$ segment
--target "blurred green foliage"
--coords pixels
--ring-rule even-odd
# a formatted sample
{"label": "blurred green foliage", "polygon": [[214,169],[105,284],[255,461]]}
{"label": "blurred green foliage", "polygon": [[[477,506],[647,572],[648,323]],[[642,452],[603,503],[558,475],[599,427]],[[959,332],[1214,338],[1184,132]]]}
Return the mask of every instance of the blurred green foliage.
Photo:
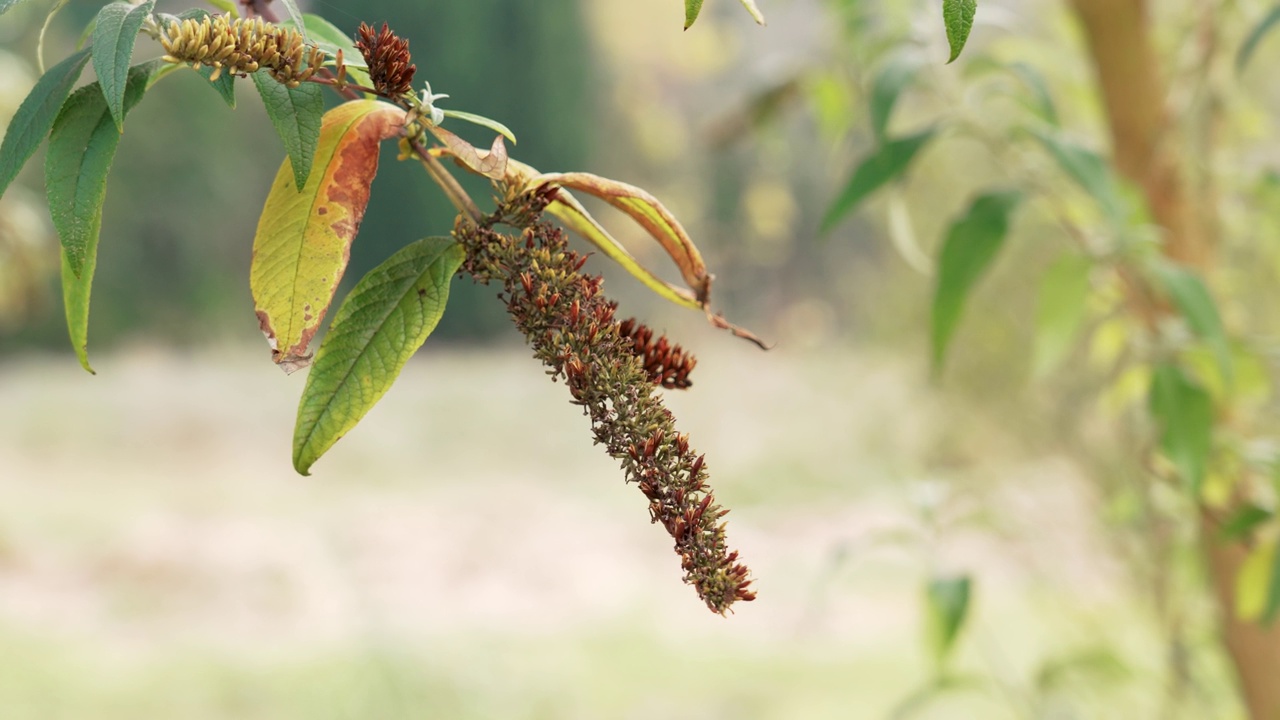
{"label": "blurred green foliage", "polygon": [[[134,112],[110,177],[90,333],[94,346],[132,335],[181,343],[228,335],[248,339],[257,332],[246,282],[254,226],[268,187],[285,155],[248,83],[238,83],[239,109],[232,111],[192,72],[158,85],[154,98]],[[351,33],[359,22],[386,23],[410,41],[418,78],[452,97],[441,105],[468,109],[509,123],[522,143],[512,150],[520,159],[547,170],[583,168],[592,146],[592,50],[576,0],[548,0],[534,4],[503,0],[414,3],[371,0],[360,3],[316,3],[310,8]],[[393,143],[385,148],[373,198],[353,250],[343,291],[398,248],[421,237],[448,233],[456,213],[415,163],[398,163]],[[460,282],[437,336],[483,339],[506,327],[505,315],[488,290]],[[34,345],[62,350],[67,342],[52,275],[37,317],[4,337],[0,352]],[[32,2],[5,15],[3,33],[34,76],[35,33],[46,9]],[[55,20],[46,52],[48,59],[64,56],[98,7],[73,3]],[[485,146],[487,131],[454,121],[448,127]],[[21,178],[34,191],[40,187],[39,164],[33,161]],[[177,13],[190,3],[161,2],[158,10]],[[134,58],[150,57],[159,49],[141,42]],[[486,186],[463,178],[484,198]],[[15,106],[26,89],[16,88]]]}

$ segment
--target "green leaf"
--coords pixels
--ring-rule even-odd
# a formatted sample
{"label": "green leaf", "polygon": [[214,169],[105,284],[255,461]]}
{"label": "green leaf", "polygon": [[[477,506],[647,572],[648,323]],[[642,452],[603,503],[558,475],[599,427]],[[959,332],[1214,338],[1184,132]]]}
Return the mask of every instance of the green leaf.
{"label": "green leaf", "polygon": [[[350,68],[367,68],[362,54],[355,46],[354,41],[343,31],[321,16],[307,13],[303,15],[304,27],[311,42],[331,56],[336,56],[337,50],[342,49],[344,57],[344,63]],[[284,26],[294,26],[293,20],[284,22]]]}
{"label": "green leaf", "polygon": [[1271,626],[1280,615],[1280,547],[1274,541],[1263,544],[1258,544],[1251,551],[1240,568],[1236,580],[1236,614],[1241,620],[1259,621],[1265,626]]}
{"label": "green leaf", "polygon": [[495,120],[479,115],[462,111],[450,110],[442,110],[444,117],[457,119],[484,127],[494,131],[498,133],[510,141],[513,145],[517,144],[516,139],[512,131],[503,124]]}
{"label": "green leaf", "polygon": [[1251,30],[1237,53],[1236,62],[1236,72],[1242,72],[1250,61],[1262,39],[1280,22],[1280,5],[1271,9]]}
{"label": "green leaf", "polygon": [[884,142],[887,128],[891,115],[901,93],[915,79],[920,63],[912,57],[899,54],[890,59],[874,78],[871,93],[870,108],[873,128],[878,142]]}
{"label": "green leaf", "polygon": [[93,66],[110,111],[118,130],[123,131],[123,102],[133,50],[141,27],[153,8],[156,0],[147,0],[141,4],[134,6],[124,2],[114,2],[102,7],[97,16],[92,45]]}
{"label": "green leaf", "polygon": [[25,0],[0,0],[0,15],[4,15],[3,14],[17,5],[27,1]]}
{"label": "green leaf", "polygon": [[[348,79],[364,87],[371,87],[372,85],[362,53],[356,48],[352,39],[343,31],[321,16],[312,14],[303,14],[305,34],[309,40],[332,57],[336,58],[338,50],[342,51]],[[284,26],[294,26],[293,20],[288,20],[283,23]]]}
{"label": "green leaf", "polygon": [[321,86],[311,83],[305,83],[296,88],[290,88],[274,80],[265,71],[250,74],[264,102],[268,116],[282,140],[291,162],[296,186],[300,193],[306,184],[317,148],[324,109]]}
{"label": "green leaf", "polygon": [[295,0],[279,0],[285,9],[289,19],[293,24],[303,35],[305,39],[310,40],[307,31],[305,20]]}
{"label": "green leaf", "polygon": [[331,327],[320,346],[301,398],[294,438],[294,466],[299,473],[307,475],[312,464],[355,425],[389,389],[409,358],[420,348],[441,318],[447,301],[450,283],[466,255],[461,246],[449,238],[426,238],[406,246],[360,280],[338,310]]}
{"label": "green leaf", "polygon": [[[210,80],[210,84],[213,88],[222,98],[230,108],[234,109],[236,106],[235,87],[234,82],[236,77],[230,73],[222,72],[216,80]],[[211,67],[203,65],[196,71],[208,81],[215,69]]]}
{"label": "green leaf", "polygon": [[[67,101],[53,126],[45,166],[47,195],[52,217],[62,245],[61,259],[63,293],[69,331],[73,347],[83,367],[93,373],[87,358],[87,338],[90,291],[95,268],[107,176],[121,137],[98,83],[78,89]],[[128,74],[122,108],[126,114],[142,98],[154,73],[165,64],[154,60],[132,68]]]}
{"label": "green leaf", "polygon": [[1148,404],[1159,433],[1159,443],[1162,453],[1170,460],[1193,495],[1197,498],[1207,470],[1211,450],[1214,417],[1211,398],[1205,390],[1193,382],[1176,364],[1166,363],[1154,367]]}
{"label": "green leaf", "polygon": [[2,196],[22,168],[48,134],[89,57],[89,52],[85,50],[73,54],[52,68],[40,78],[13,116],[0,143],[0,196]]}
{"label": "green leaf", "polygon": [[740,0],[741,3],[756,22],[761,25],[765,25],[765,20],[762,13],[757,6],[755,0]]}
{"label": "green leaf", "polygon": [[1225,541],[1240,541],[1246,538],[1258,527],[1272,520],[1275,516],[1272,510],[1250,503],[1246,503],[1235,510],[1231,517],[1224,523],[1219,532],[1219,537]]}
{"label": "green leaf", "polygon": [[1077,254],[1070,254],[1062,257],[1051,266],[1041,281],[1036,314],[1036,330],[1033,368],[1036,377],[1043,377],[1057,365],[1073,345],[1079,328],[1084,318],[1090,285],[1089,276],[1092,265],[1088,258]]}
{"label": "green leaf", "polygon": [[1222,322],[1213,299],[1201,279],[1188,269],[1169,263],[1161,263],[1155,270],[1161,284],[1181,313],[1194,334],[1212,349],[1218,361],[1223,376],[1230,383],[1233,372],[1230,348]]}
{"label": "green leaf", "polygon": [[932,333],[932,365],[935,375],[940,372],[951,339],[970,291],[993,261],[1004,243],[1008,230],[1011,215],[1023,198],[1018,192],[992,192],[975,199],[964,216],[952,224],[941,251],[931,319]]}
{"label": "green leaf", "polygon": [[1031,98],[1023,102],[1039,117],[1049,124],[1056,127],[1060,125],[1060,121],[1053,98],[1045,78],[1035,67],[1024,62],[1017,62],[1009,65],[1009,69],[1023,84],[1031,92]]}
{"label": "green leaf", "polygon": [[685,19],[684,30],[689,29],[696,20],[701,11],[703,0],[685,0]]}
{"label": "green leaf", "polygon": [[1107,161],[1097,153],[1068,141],[1058,136],[1038,131],[1032,131],[1063,171],[1097,202],[1109,219],[1116,222],[1123,221],[1125,210],[1115,178]]}
{"label": "green leaf", "polygon": [[936,665],[941,668],[950,654],[967,618],[971,599],[972,581],[968,576],[932,578],[926,589],[926,624],[930,650]]}
{"label": "green leaf", "polygon": [[870,155],[863,159],[853,172],[842,191],[826,212],[819,230],[824,234],[830,232],[847,214],[851,212],[868,196],[889,182],[903,175],[918,152],[937,132],[931,128],[909,136],[884,142]]}
{"label": "green leaf", "polygon": [[950,47],[950,56],[948,60],[948,64],[955,61],[960,55],[966,43],[971,31],[977,7],[977,0],[943,0],[943,14],[946,33]]}

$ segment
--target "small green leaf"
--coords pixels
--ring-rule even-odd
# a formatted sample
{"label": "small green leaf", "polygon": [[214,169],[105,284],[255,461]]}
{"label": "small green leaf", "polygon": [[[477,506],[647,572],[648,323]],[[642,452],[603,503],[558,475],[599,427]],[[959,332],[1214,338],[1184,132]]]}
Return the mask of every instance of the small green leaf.
{"label": "small green leaf", "polygon": [[85,50],[73,54],[52,68],[40,78],[11,119],[0,144],[0,197],[8,187],[50,131],[64,102],[68,97],[84,66],[89,60],[89,51]]}
{"label": "small green leaf", "polygon": [[410,357],[418,350],[435,327],[445,309],[451,280],[466,256],[461,246],[449,238],[426,238],[404,247],[360,280],[338,310],[331,327],[320,346],[300,402],[294,438],[294,466],[300,474],[307,475],[312,464],[355,425],[388,390]]}
{"label": "small green leaf", "polygon": [[279,0],[285,9],[289,19],[293,24],[303,35],[305,39],[310,40],[308,35],[304,17],[299,8],[295,0]]}
{"label": "small green leaf", "polygon": [[96,25],[93,33],[92,54],[93,65],[110,111],[118,130],[123,132],[123,101],[133,50],[141,27],[153,8],[156,0],[147,0],[136,7],[125,2],[112,2],[101,9],[95,19]]}
{"label": "small green leaf", "polygon": [[[367,71],[367,66],[362,54],[348,35],[323,17],[312,14],[304,14],[304,29],[309,40],[330,56],[336,58],[338,50],[342,51],[344,64],[347,69],[347,76],[349,80],[364,87],[371,87],[372,83]],[[293,20],[286,20],[283,26],[294,26]]]}
{"label": "small green leaf", "polygon": [[1155,270],[1161,284],[1181,313],[1194,334],[1212,349],[1218,361],[1222,375],[1230,384],[1233,373],[1231,351],[1222,322],[1213,299],[1205,285],[1198,276],[1186,268],[1170,263],[1161,263]]}
{"label": "small green leaf", "polygon": [[964,216],[952,224],[941,251],[931,319],[932,365],[935,375],[940,372],[953,334],[970,291],[996,257],[1007,236],[1011,215],[1023,198],[1018,192],[992,192],[975,199]]}
{"label": "small green leaf", "polygon": [[[344,62],[349,68],[367,68],[366,64],[362,54],[355,46],[354,41],[343,31],[321,16],[307,13],[303,15],[304,26],[310,41],[330,55],[335,57],[338,49],[342,49],[344,57]],[[284,22],[285,26],[293,26],[293,20]]]}
{"label": "small green leaf", "polygon": [[17,5],[27,1],[25,0],[0,0],[0,15],[4,15],[3,14]]}
{"label": "small green leaf", "polygon": [[1033,135],[1039,140],[1064,172],[1097,202],[1109,219],[1121,222],[1126,214],[1115,178],[1107,161],[1095,152],[1070,142],[1058,136],[1034,130]]}
{"label": "small green leaf", "polygon": [[972,581],[968,576],[932,578],[926,589],[926,623],[930,650],[936,665],[940,668],[949,656],[967,618],[971,599]]}
{"label": "small green leaf", "polygon": [[689,29],[696,20],[701,11],[703,0],[685,0],[685,19],[684,30]]}
{"label": "small green leaf", "polygon": [[[74,349],[83,367],[93,373],[87,358],[87,338],[90,291],[95,268],[107,176],[121,137],[98,83],[80,89],[70,96],[54,124],[45,161],[46,185],[51,214],[62,245],[62,284],[68,327]],[[144,95],[153,74],[165,63],[154,61],[131,68],[128,74],[122,108],[126,114]]]}
{"label": "small green leaf", "polygon": [[1024,101],[1025,105],[1040,118],[1049,124],[1056,127],[1060,125],[1060,121],[1053,98],[1045,78],[1035,67],[1024,62],[1017,62],[1009,65],[1009,71],[1013,73],[1031,93],[1031,97]]}
{"label": "small green leaf", "polygon": [[820,227],[820,233],[829,233],[847,214],[851,212],[868,196],[890,181],[902,176],[922,147],[934,136],[936,131],[932,128],[909,136],[884,142],[870,155],[863,159],[851,175],[841,193],[827,210]]}
{"label": "small green leaf", "polygon": [[765,25],[765,20],[762,13],[757,6],[755,0],[740,0],[741,3],[755,21],[760,25]]}
{"label": "small green leaf", "polygon": [[1280,5],[1271,9],[1251,30],[1237,53],[1236,62],[1236,72],[1243,72],[1263,38],[1280,22]]}
{"label": "small green leaf", "polygon": [[1077,254],[1070,254],[1062,257],[1051,266],[1041,281],[1036,314],[1036,330],[1033,368],[1036,377],[1042,377],[1054,368],[1072,347],[1078,330],[1084,318],[1090,285],[1089,276],[1092,265],[1088,258]]}
{"label": "small green leaf", "polygon": [[[236,106],[235,87],[234,82],[235,76],[229,73],[222,72],[216,80],[210,80],[210,84],[213,88],[230,108],[234,109]],[[208,81],[216,69],[202,65],[197,72]]]}
{"label": "small green leaf", "polygon": [[1246,503],[1237,509],[1223,525],[1219,532],[1219,537],[1225,541],[1240,541],[1246,538],[1258,527],[1272,520],[1275,516],[1272,510],[1250,503]]}
{"label": "small green leaf", "polygon": [[322,89],[318,84],[305,83],[296,88],[290,88],[274,80],[266,72],[258,72],[250,74],[263,100],[268,116],[282,140],[292,165],[296,185],[299,192],[306,185],[318,143],[324,109]]}
{"label": "small green leaf", "polygon": [[1149,406],[1159,432],[1159,444],[1162,452],[1174,466],[1192,494],[1197,498],[1206,473],[1211,452],[1214,416],[1211,398],[1205,390],[1193,382],[1177,365],[1165,363],[1155,367],[1149,396]]}
{"label": "small green leaf", "polygon": [[955,61],[960,55],[966,43],[971,31],[977,7],[977,0],[943,0],[943,17],[950,49],[948,64]]}
{"label": "small green leaf", "polygon": [[503,124],[495,120],[479,115],[462,111],[450,110],[442,110],[443,113],[446,118],[453,118],[461,120],[487,128],[498,133],[510,141],[513,145],[517,144],[516,139],[512,131]]}
{"label": "small green leaf", "polygon": [[1240,568],[1236,580],[1236,614],[1241,620],[1258,621],[1265,626],[1271,626],[1280,615],[1280,547],[1274,541],[1263,544],[1258,544],[1251,551]]}
{"label": "small green leaf", "polygon": [[1280,615],[1280,545],[1273,553],[1267,597],[1262,616],[1262,621],[1265,626],[1272,626]]}
{"label": "small green leaf", "polygon": [[917,73],[920,63],[911,56],[899,54],[890,59],[875,76],[872,84],[870,108],[873,128],[878,142],[884,142],[888,124],[894,108],[903,90],[910,85]]}

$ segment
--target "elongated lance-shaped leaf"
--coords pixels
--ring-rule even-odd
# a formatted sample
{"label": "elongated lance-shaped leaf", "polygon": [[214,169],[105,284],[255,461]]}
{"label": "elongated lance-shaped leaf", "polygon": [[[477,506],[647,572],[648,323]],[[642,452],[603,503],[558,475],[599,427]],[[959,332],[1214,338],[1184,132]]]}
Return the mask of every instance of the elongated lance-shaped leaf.
{"label": "elongated lance-shaped leaf", "polygon": [[481,126],[494,131],[498,133],[515,145],[517,144],[516,138],[511,130],[503,124],[490,118],[472,113],[454,110],[443,109],[442,112],[445,118],[453,118]]}
{"label": "elongated lance-shaped leaf", "polygon": [[1248,64],[1261,42],[1267,35],[1280,21],[1280,5],[1270,9],[1251,30],[1239,49],[1236,59],[1236,72],[1242,72]]}
{"label": "elongated lance-shaped leaf", "polygon": [[708,299],[711,280],[701,254],[679,222],[662,203],[641,188],[588,173],[576,172],[572,173],[547,173],[539,177],[539,183],[549,183],[595,196],[627,214],[647,231],[663,248],[678,267],[685,282],[704,306]]}
{"label": "elongated lance-shaped leaf", "polygon": [[972,587],[971,578],[965,575],[946,577],[938,577],[930,580],[925,592],[926,610],[926,625],[931,653],[935,663],[940,669],[950,654],[968,617]]}
{"label": "elongated lance-shaped leaf", "polygon": [[1033,130],[1033,135],[1039,140],[1063,171],[1095,200],[1108,218],[1115,222],[1122,222],[1125,212],[1117,182],[1106,160],[1092,150],[1075,144],[1057,135]]}
{"label": "elongated lance-shaped leaf", "polygon": [[450,238],[427,238],[407,245],[362,278],[340,306],[316,356],[300,402],[294,437],[294,466],[299,473],[307,475],[312,464],[364,417],[389,389],[410,357],[418,350],[436,326],[445,309],[450,283],[465,257],[463,248]]}
{"label": "elongated lance-shaped leaf", "polygon": [[741,4],[758,24],[763,25],[766,23],[763,15],[756,4],[755,0],[740,0]]}
{"label": "elongated lance-shaped leaf", "polygon": [[276,81],[264,72],[254,72],[251,76],[262,98],[268,115],[283,143],[290,160],[297,191],[301,193],[308,180],[319,140],[321,121],[324,111],[322,88],[317,84],[305,83],[296,88],[290,88]]}
{"label": "elongated lance-shaped leaf", "polygon": [[[63,296],[72,345],[83,367],[93,373],[87,357],[87,340],[90,293],[95,268],[107,176],[121,137],[108,108],[100,87],[95,83],[78,90],[67,100],[52,129],[45,165],[47,194],[52,217],[62,245],[61,258]],[[154,61],[131,68],[127,78],[122,110],[126,113],[142,98],[154,74],[165,64]]]}
{"label": "elongated lance-shaped leaf", "polygon": [[977,7],[977,0],[943,0],[943,10],[944,22],[950,50],[948,64],[955,61],[960,55],[966,43],[971,31]]}
{"label": "elongated lance-shaped leaf", "polygon": [[689,29],[696,20],[700,13],[703,4],[703,0],[685,0],[685,17],[684,30]]}
{"label": "elongated lance-shaped leaf", "polygon": [[1036,315],[1036,327],[1033,360],[1034,375],[1041,378],[1054,368],[1070,349],[1085,316],[1090,285],[1089,277],[1092,265],[1088,257],[1073,253],[1063,256],[1048,269],[1040,283]]}
{"label": "elongated lance-shaped leaf", "polygon": [[22,168],[49,133],[63,105],[89,59],[89,50],[84,50],[71,55],[45,73],[38,81],[13,116],[0,143],[0,196],[2,196]]}
{"label": "elongated lance-shaped leaf", "polygon": [[228,73],[221,73],[215,80],[210,80],[215,69],[211,67],[202,65],[197,71],[200,75],[210,82],[210,86],[215,90],[228,106],[233,109],[236,107],[235,87],[234,83],[235,79],[235,75]]}
{"label": "elongated lance-shaped leaf", "polygon": [[136,7],[125,2],[114,2],[102,7],[95,20],[96,25],[92,35],[92,57],[94,69],[111,114],[119,131],[123,133],[124,97],[132,54],[140,29],[154,7],[155,0],[147,0]]}
{"label": "elongated lance-shaped leaf", "polygon": [[25,0],[0,0],[0,15],[2,15],[17,5],[27,1]]}
{"label": "elongated lance-shaped leaf", "polygon": [[1156,274],[1161,284],[1186,321],[1192,332],[1212,349],[1219,364],[1222,375],[1230,384],[1233,377],[1233,366],[1228,339],[1215,303],[1207,288],[1199,277],[1189,270],[1171,263],[1162,263],[1156,267]]}
{"label": "elongated lance-shaped leaf", "polygon": [[873,129],[879,142],[885,141],[887,127],[894,108],[903,90],[911,84],[919,68],[919,62],[909,55],[896,55],[883,66],[876,75],[872,84],[870,107]]}
{"label": "elongated lance-shaped leaf", "polygon": [[868,196],[889,182],[902,176],[920,150],[937,132],[933,129],[928,129],[912,135],[884,142],[873,153],[862,160],[855,169],[841,192],[828,209],[821,223],[820,232],[824,234],[832,230],[844,217],[855,209]]}
{"label": "elongated lance-shaped leaf", "polygon": [[[307,39],[332,57],[336,57],[338,50],[342,51],[348,79],[364,87],[372,87],[363,56],[348,35],[321,16],[310,14],[303,14],[304,27],[302,28]],[[282,25],[288,27],[294,26],[293,20],[286,20]]]}
{"label": "elongated lance-shaped leaf", "polygon": [[1162,452],[1174,466],[1193,497],[1198,498],[1208,467],[1212,446],[1212,435],[1214,418],[1212,401],[1207,391],[1190,379],[1176,364],[1164,363],[1154,368],[1149,397],[1150,410],[1159,430],[1159,443]]}
{"label": "elongated lance-shaped leaf", "polygon": [[285,9],[289,19],[292,23],[303,35],[305,39],[310,40],[307,33],[307,29],[304,16],[300,10],[295,0],[279,0]]}
{"label": "elongated lance-shaped leaf", "polygon": [[971,290],[997,256],[1007,236],[1011,216],[1023,197],[1018,192],[993,192],[981,196],[974,200],[965,215],[951,226],[941,252],[931,320],[932,364],[935,375],[940,372],[953,334]]}
{"label": "elongated lance-shaped leaf", "polygon": [[257,316],[272,350],[273,360],[289,373],[309,363],[308,345],[327,311],[348,262],[350,248],[367,206],[371,183],[377,171],[380,142],[402,131],[406,111],[388,103],[357,99],[333,109],[323,116],[314,168],[301,192],[296,190],[290,159],[283,162],[268,196],[255,235],[250,280]]}

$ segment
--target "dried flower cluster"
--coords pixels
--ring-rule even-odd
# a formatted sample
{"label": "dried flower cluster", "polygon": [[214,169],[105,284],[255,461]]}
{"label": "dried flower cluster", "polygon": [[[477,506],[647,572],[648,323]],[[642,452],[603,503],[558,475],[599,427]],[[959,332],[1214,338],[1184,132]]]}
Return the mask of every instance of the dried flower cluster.
{"label": "dried flower cluster", "polygon": [[[664,407],[632,337],[623,334],[614,317],[616,306],[601,294],[602,278],[580,273],[586,258],[569,250],[562,232],[537,220],[555,189],[544,188],[503,202],[498,212],[477,226],[461,218],[453,233],[468,253],[463,269],[482,283],[498,282],[509,313],[553,378],[564,379],[575,401],[590,418],[596,442],[605,445],[610,455],[622,462],[628,481],[635,481],[648,500],[652,522],[661,523],[675,541],[675,551],[681,556],[684,578],[713,612],[724,613],[734,602],[754,600],[747,569],[727,547],[723,517],[728,512],[717,504],[707,483],[704,459],[690,448],[687,436],[676,431],[672,414]],[[499,223],[519,229],[515,235],[494,230]]]}
{"label": "dried flower cluster", "polygon": [[365,23],[361,23],[357,32],[356,48],[360,50],[368,68],[370,78],[376,91],[388,97],[397,97],[412,92],[412,81],[417,67],[411,63],[408,41],[395,35],[385,22],[380,32]]}
{"label": "dried flower cluster", "polygon": [[678,345],[670,343],[665,335],[655,336],[654,330],[632,318],[621,322],[619,326],[619,334],[632,341],[632,352],[641,358],[645,370],[651,382],[669,389],[687,389],[693,385],[688,376],[697,363],[696,358]]}
{"label": "dried flower cluster", "polygon": [[279,27],[259,19],[229,18],[225,15],[207,16],[200,20],[186,19],[171,22],[162,29],[158,37],[166,52],[165,60],[174,63],[191,63],[193,67],[208,66],[215,69],[209,79],[217,79],[222,72],[243,76],[264,69],[276,80],[290,87],[296,87],[311,77],[324,63],[324,53],[316,47],[306,45],[303,37],[297,30]]}

